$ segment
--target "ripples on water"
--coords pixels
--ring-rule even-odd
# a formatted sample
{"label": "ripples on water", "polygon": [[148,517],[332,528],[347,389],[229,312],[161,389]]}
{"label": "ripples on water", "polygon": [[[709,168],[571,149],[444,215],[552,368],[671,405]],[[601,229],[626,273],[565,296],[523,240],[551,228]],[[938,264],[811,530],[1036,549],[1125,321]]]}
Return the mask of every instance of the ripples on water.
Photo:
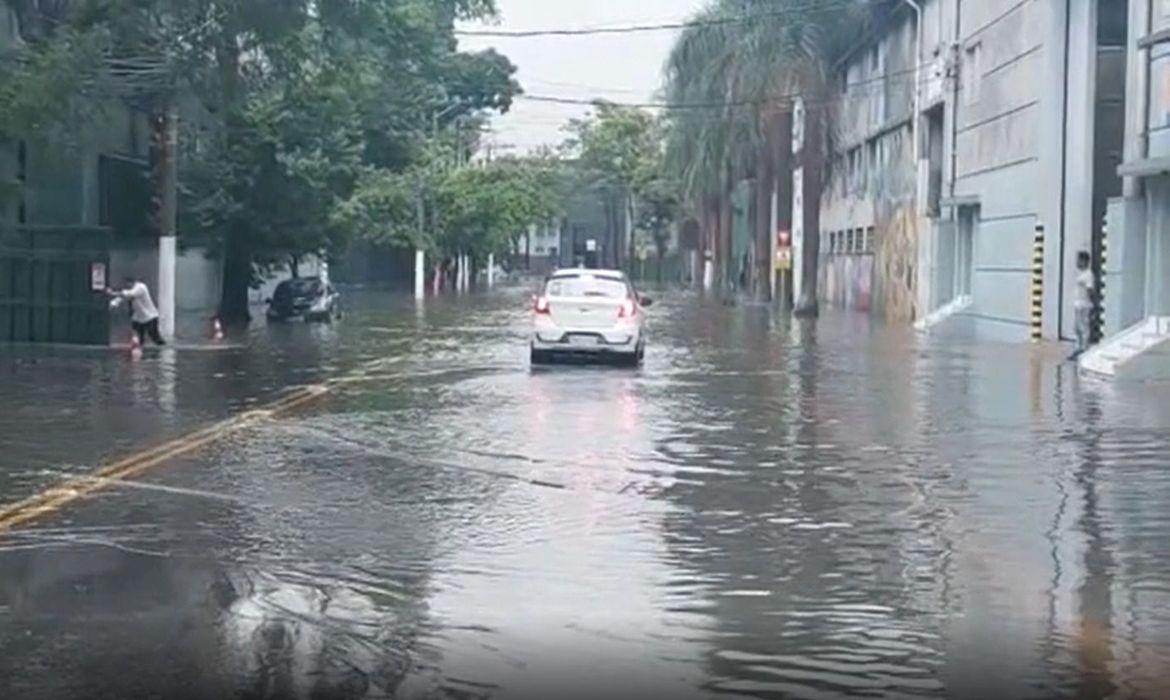
{"label": "ripples on water", "polygon": [[[281,328],[253,339],[253,350],[110,370],[99,361],[83,384],[96,405],[111,403],[155,407],[135,430],[182,429],[188,405],[202,421],[247,405],[284,385],[348,376],[322,404],[295,417],[265,425],[148,479],[160,489],[124,489],[83,508],[64,526],[19,533],[0,544],[14,569],[0,612],[25,622],[61,591],[41,578],[86,558],[106,557],[100,576],[130,581],[107,625],[135,630],[133,598],[160,580],[185,593],[158,607],[187,626],[175,653],[207,648],[218,661],[184,672],[197,679],[220,678],[225,693],[257,697],[452,697],[609,695],[804,697],[875,696],[1164,696],[1170,634],[1169,408],[1156,389],[1106,387],[1082,382],[1057,361],[1023,347],[974,342],[968,332],[928,340],[854,316],[828,313],[816,326],[773,320],[760,308],[725,309],[679,295],[654,308],[651,352],[641,371],[569,367],[530,372],[525,358],[523,297],[515,295],[430,306],[422,313],[376,299],[334,329]],[[91,409],[69,419],[85,435],[97,418]],[[85,463],[41,447],[44,464]],[[44,477],[14,469],[15,483]],[[85,524],[124,519],[117,529]]]}

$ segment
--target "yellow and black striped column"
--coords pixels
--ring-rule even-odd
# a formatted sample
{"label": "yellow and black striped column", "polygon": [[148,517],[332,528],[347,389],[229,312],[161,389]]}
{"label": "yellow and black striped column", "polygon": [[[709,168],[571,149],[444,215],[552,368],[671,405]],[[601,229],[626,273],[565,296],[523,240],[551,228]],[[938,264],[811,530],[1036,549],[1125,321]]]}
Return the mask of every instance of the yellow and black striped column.
{"label": "yellow and black striped column", "polygon": [[1095,309],[1093,319],[1093,327],[1091,335],[1091,342],[1096,343],[1101,341],[1104,337],[1106,293],[1106,279],[1108,244],[1108,226],[1105,222],[1102,226],[1096,284],[1097,282]]}
{"label": "yellow and black striped column", "polygon": [[1044,243],[1044,227],[1042,223],[1037,223],[1034,236],[1031,296],[1031,337],[1034,342],[1039,342],[1042,338],[1043,308]]}

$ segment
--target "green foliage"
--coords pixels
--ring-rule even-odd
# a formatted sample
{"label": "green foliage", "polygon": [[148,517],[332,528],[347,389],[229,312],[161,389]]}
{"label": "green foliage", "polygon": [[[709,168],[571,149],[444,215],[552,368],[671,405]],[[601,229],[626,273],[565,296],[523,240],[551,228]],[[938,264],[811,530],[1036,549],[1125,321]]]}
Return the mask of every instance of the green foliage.
{"label": "green foliage", "polygon": [[257,263],[315,251],[340,251],[346,245],[348,232],[336,226],[334,208],[353,191],[362,171],[362,122],[355,103],[347,91],[326,71],[296,83],[276,85],[255,93],[239,110],[232,139],[188,165],[188,223],[200,230],[245,233]]}
{"label": "green foliage", "polygon": [[437,245],[443,252],[466,251],[479,254],[505,251],[518,234],[530,225],[548,221],[562,214],[565,194],[563,177],[556,162],[538,158],[497,160],[482,167],[463,168],[450,171],[439,181],[436,200],[441,235]]}
{"label": "green foliage", "polygon": [[665,245],[670,226],[677,218],[681,184],[669,175],[665,155],[665,134],[663,122],[646,110],[601,102],[597,104],[595,113],[584,119],[571,122],[569,126],[570,138],[565,145],[566,149],[577,156],[577,166],[587,182],[594,185],[608,185],[622,193],[635,213],[635,226],[651,234],[659,248]]}
{"label": "green foliage", "polygon": [[[768,135],[778,114],[792,110],[795,96],[808,96],[815,107],[821,109],[829,82],[828,67],[850,46],[875,11],[887,4],[858,2],[828,9],[800,0],[713,0],[678,38],[666,65],[666,96],[670,102],[699,106],[672,112],[667,128],[667,160],[680,175],[687,197],[693,200],[709,195],[722,195],[730,182],[750,172],[760,150],[767,147]],[[721,21],[744,16],[757,17],[751,22]]]}
{"label": "green foliage", "polygon": [[418,199],[423,189],[418,179],[407,173],[398,173],[383,169],[369,168],[360,173],[354,192],[333,210],[331,224],[336,229],[348,231],[357,239],[378,244],[407,247],[433,248],[434,243],[419,230],[417,220]]}
{"label": "green foliage", "polygon": [[[477,255],[506,250],[513,239],[529,225],[547,221],[562,214],[567,182],[560,164],[553,160],[540,157],[504,159],[478,166],[450,167],[455,154],[448,144],[433,140],[424,147],[419,162],[399,174],[380,168],[363,172],[352,196],[337,208],[334,223],[365,241],[414,247],[420,246],[436,254],[472,253]],[[421,197],[426,221],[419,227],[418,208]]]}
{"label": "green foliage", "polygon": [[669,235],[671,225],[678,220],[681,209],[679,183],[670,179],[661,177],[646,183],[641,190],[639,214],[637,225],[640,229],[649,232],[660,254],[664,254]]}
{"label": "green foliage", "polygon": [[453,122],[474,123],[487,111],[506,111],[520,89],[512,63],[498,52],[457,53],[453,33],[455,20],[489,17],[496,12],[494,0],[346,0],[342,2],[294,0],[2,0],[20,12],[25,43],[0,56],[0,137],[46,134],[52,124],[64,132],[85,119],[79,112],[109,97],[128,98],[154,109],[178,95],[182,103],[200,105],[184,133],[199,136],[199,144],[185,143],[180,168],[182,232],[216,242],[225,253],[244,251],[258,265],[309,252],[340,252],[354,236],[394,244],[415,243],[418,237],[414,201],[420,178],[429,199],[443,196],[426,133]]}
{"label": "green foliage", "polygon": [[0,54],[0,137],[15,138],[30,137],[61,139],[88,114],[87,105],[80,97],[88,69],[101,56],[101,36],[71,31],[62,33],[55,42],[18,46]]}
{"label": "green foliage", "polygon": [[598,183],[615,185],[636,190],[644,183],[655,178],[661,147],[661,134],[656,117],[645,110],[598,101],[595,105],[595,112],[586,118],[572,120],[566,128],[570,135],[564,146],[567,151],[576,155],[579,168]]}

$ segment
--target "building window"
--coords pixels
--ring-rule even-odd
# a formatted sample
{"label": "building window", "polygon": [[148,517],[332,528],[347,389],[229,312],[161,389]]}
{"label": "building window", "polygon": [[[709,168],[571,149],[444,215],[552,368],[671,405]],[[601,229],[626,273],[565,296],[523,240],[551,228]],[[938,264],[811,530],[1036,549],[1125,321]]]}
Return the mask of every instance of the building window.
{"label": "building window", "polygon": [[853,147],[848,153],[848,192],[855,193],[860,190],[862,165],[862,153],[860,147]]}
{"label": "building window", "polygon": [[1159,131],[1170,127],[1170,51],[1164,45],[1153,48],[1150,63],[1150,74],[1149,127],[1151,131]]}
{"label": "building window", "polygon": [[982,43],[977,43],[967,47],[964,65],[965,89],[966,105],[972,105],[977,104],[981,98],[983,74],[982,55]]}
{"label": "building window", "polygon": [[874,126],[881,124],[885,119],[884,96],[884,85],[876,83],[884,74],[884,58],[879,46],[874,46],[870,51],[868,59],[868,78],[875,82],[869,92],[870,123]]}
{"label": "building window", "polygon": [[869,254],[874,253],[875,244],[874,235],[874,227],[871,226],[866,228],[863,252]]}
{"label": "building window", "polygon": [[1159,10],[1154,18],[1154,30],[1170,28],[1170,0],[1159,0]]}

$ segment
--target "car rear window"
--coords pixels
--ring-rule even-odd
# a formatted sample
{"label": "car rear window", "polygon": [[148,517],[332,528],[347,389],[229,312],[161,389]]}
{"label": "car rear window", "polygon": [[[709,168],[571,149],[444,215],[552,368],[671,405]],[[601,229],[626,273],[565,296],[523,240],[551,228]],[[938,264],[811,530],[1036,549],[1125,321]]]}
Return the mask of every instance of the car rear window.
{"label": "car rear window", "polygon": [[312,278],[299,278],[284,281],[278,286],[278,290],[284,293],[300,295],[311,293],[316,293],[320,288],[320,280]]}
{"label": "car rear window", "polygon": [[628,297],[628,287],[624,281],[612,278],[589,276],[575,276],[556,277],[549,281],[546,288],[546,294],[551,297],[591,297],[619,299]]}

